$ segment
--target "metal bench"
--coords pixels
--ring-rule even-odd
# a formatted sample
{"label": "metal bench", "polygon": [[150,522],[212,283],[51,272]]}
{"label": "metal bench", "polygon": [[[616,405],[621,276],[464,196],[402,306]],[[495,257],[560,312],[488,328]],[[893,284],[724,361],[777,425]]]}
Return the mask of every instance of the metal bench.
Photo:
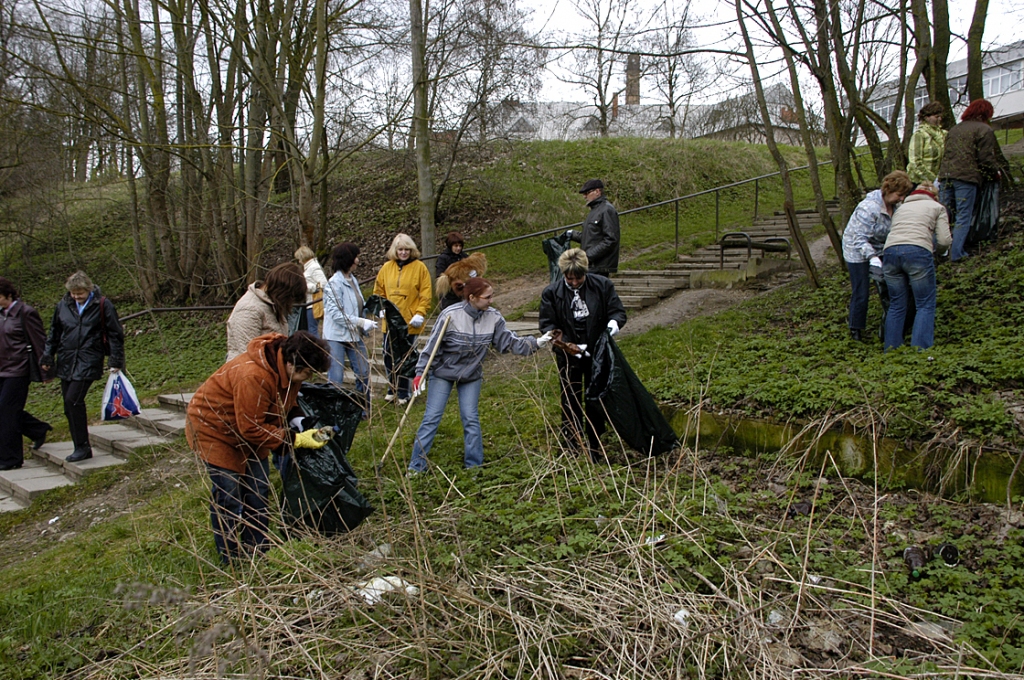
{"label": "metal bench", "polygon": [[790,240],[785,237],[769,237],[759,241],[755,241],[745,232],[730,232],[723,235],[717,245],[720,247],[720,269],[724,269],[724,254],[727,249],[746,249],[748,260],[752,255],[752,250],[757,249],[763,252],[785,252],[788,260],[792,249]]}

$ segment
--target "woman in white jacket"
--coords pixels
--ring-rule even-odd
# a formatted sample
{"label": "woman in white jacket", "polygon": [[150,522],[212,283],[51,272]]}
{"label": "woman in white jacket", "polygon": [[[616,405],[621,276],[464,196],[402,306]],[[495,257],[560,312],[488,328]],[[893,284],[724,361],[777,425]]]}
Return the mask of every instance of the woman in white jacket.
{"label": "woman in white jacket", "polygon": [[378,328],[378,322],[362,317],[364,301],[354,272],[359,263],[360,248],[352,243],[347,242],[336,245],[332,252],[332,267],[334,272],[324,289],[324,318],[323,337],[331,347],[332,362],[327,376],[330,382],[340,385],[344,377],[344,363],[346,356],[356,377],[356,390],[369,395],[369,367],[366,347],[361,337]]}
{"label": "woman in white jacket", "polygon": [[314,316],[312,304],[314,297],[318,297],[318,291],[321,291],[327,287],[327,278],[312,249],[304,245],[295,250],[294,258],[302,265],[307,286],[306,299],[307,330],[315,336],[320,337],[319,320]]}

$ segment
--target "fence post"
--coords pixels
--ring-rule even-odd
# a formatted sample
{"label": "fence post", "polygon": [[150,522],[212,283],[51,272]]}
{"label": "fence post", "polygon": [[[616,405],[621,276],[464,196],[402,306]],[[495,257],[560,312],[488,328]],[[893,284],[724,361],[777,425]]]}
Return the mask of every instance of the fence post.
{"label": "fence post", "polygon": [[676,259],[678,262],[679,248],[679,202],[678,200],[674,202],[675,214],[675,253]]}
{"label": "fence post", "polygon": [[756,221],[758,217],[759,203],[759,179],[755,179],[755,194],[754,215],[753,220]]}
{"label": "fence post", "polygon": [[720,193],[717,188],[715,191],[715,239],[717,243],[719,236],[719,215]]}

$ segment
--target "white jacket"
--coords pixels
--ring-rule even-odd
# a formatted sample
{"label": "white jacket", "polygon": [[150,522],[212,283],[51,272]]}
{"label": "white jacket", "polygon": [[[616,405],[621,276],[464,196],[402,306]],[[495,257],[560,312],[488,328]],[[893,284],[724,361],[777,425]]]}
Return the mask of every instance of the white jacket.
{"label": "white jacket", "polygon": [[342,342],[354,342],[362,338],[363,331],[371,322],[362,318],[364,300],[358,284],[353,284],[350,277],[345,276],[342,272],[335,272],[324,288],[324,313],[322,337],[327,340]]}
{"label": "white jacket", "polygon": [[312,258],[303,265],[305,278],[307,283],[307,288],[306,303],[312,302],[313,296],[318,287],[327,288],[327,278],[320,264],[316,258]]}

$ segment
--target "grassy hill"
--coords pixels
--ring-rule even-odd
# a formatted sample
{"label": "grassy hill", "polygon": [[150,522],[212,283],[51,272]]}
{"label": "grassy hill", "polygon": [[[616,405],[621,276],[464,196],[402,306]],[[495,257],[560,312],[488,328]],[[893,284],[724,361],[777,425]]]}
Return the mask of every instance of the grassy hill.
{"label": "grassy hill", "polygon": [[[139,452],[122,469],[101,471],[79,486],[50,493],[25,511],[0,516],[0,678],[274,677],[347,678],[621,677],[626,678],[745,677],[840,674],[874,677],[989,677],[1024,669],[1024,580],[1021,499],[1004,508],[887,488],[885,479],[854,480],[801,451],[747,455],[718,446],[646,460],[608,438],[609,460],[595,466],[559,446],[557,381],[549,352],[529,358],[504,358],[488,363],[480,405],[487,465],[471,472],[461,470],[461,428],[454,404],[444,415],[429,474],[410,480],[403,475],[421,406],[416,405],[391,454],[383,456],[402,414],[386,405],[361,427],[349,456],[377,513],[351,534],[328,538],[292,529],[261,561],[229,572],[217,568],[209,528],[206,475],[182,441],[168,450]],[[955,463],[969,468],[973,449],[1021,450],[1011,408],[1021,389],[1022,252],[1018,230],[965,264],[941,264],[936,348],[881,354],[880,345],[850,343],[844,330],[846,277],[830,270],[818,292],[796,283],[725,313],[621,340],[623,351],[653,394],[683,410],[733,410],[779,418],[821,419],[837,413],[874,434],[953,441],[967,449]],[[596,156],[633,180],[610,191],[621,207],[648,201],[663,185],[685,194],[695,165],[639,142],[603,141],[578,145],[532,145],[510,148],[473,168],[447,215],[469,207],[459,223],[477,241],[579,219],[576,172],[589,176]],[[224,352],[222,314],[196,313],[129,321],[128,368],[144,396],[195,385],[220,364]],[[48,279],[71,262],[83,262],[124,311],[139,305],[115,264],[123,244],[102,234],[89,236],[93,251],[32,252],[28,265],[4,252],[31,300],[55,300],[60,287]],[[901,562],[904,546],[954,541],[963,558],[956,568],[930,561],[924,579],[912,580]],[[699,163],[725,175],[745,173],[767,157],[751,146],[711,144],[702,154],[736,157]],[[395,193],[373,198],[368,189],[366,201],[352,201],[346,218],[380,231]],[[372,607],[358,593],[361,583],[378,576],[396,576],[418,586],[415,594],[390,593]],[[63,426],[55,388],[33,386],[30,409]],[[633,252],[666,238],[665,216],[634,230]],[[713,224],[713,202],[687,214],[691,239]],[[504,277],[529,267],[512,247],[494,263]],[[391,549],[378,561],[367,554],[384,543]],[[731,199],[739,215],[750,195]],[[1012,196],[1009,211],[1017,212],[1024,197]],[[101,204],[79,203],[86,214]]]}

